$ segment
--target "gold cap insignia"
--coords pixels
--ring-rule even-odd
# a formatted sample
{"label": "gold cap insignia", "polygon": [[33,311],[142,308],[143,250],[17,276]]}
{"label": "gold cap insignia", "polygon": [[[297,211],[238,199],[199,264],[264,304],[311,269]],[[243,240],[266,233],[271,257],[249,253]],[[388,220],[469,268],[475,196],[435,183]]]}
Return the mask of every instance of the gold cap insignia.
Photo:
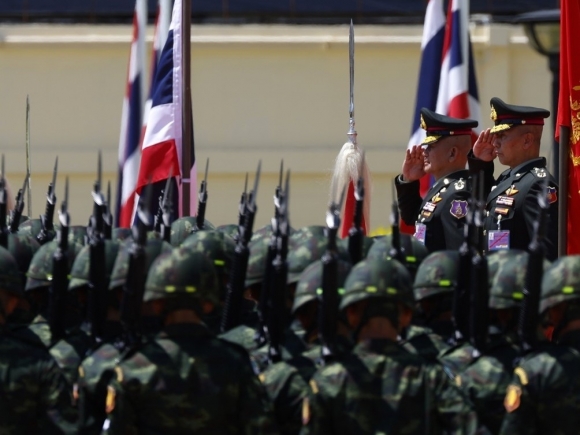
{"label": "gold cap insignia", "polygon": [[498,133],[498,132],[510,129],[513,125],[514,124],[498,124],[494,126],[493,126],[490,131],[492,133]]}
{"label": "gold cap insignia", "polygon": [[426,138],[422,141],[421,145],[429,145],[429,144],[437,142],[442,136],[440,135],[429,135],[425,137]]}
{"label": "gold cap insignia", "polygon": [[521,388],[515,385],[509,385],[504,400],[504,406],[507,412],[510,413],[514,411],[519,407],[521,402],[520,398],[522,393]]}
{"label": "gold cap insignia", "polygon": [[422,129],[426,130],[427,128],[427,126],[424,119],[422,113],[420,116],[420,125]]}
{"label": "gold cap insignia", "polygon": [[491,105],[491,111],[490,116],[491,120],[496,121],[497,119],[497,114],[495,109],[493,105]]}

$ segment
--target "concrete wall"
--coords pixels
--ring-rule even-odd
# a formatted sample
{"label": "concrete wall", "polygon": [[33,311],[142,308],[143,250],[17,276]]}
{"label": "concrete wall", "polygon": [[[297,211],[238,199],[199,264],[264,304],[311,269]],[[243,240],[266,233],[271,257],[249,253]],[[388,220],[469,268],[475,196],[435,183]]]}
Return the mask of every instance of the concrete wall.
{"label": "concrete wall", "polygon": [[[259,158],[263,161],[264,174],[260,188],[257,226],[266,224],[272,213],[272,197],[281,158],[292,171],[291,221],[294,227],[323,223],[328,196],[328,180],[334,159],[345,139],[348,128],[348,28],[344,26],[251,26],[202,26],[192,28],[192,85],[196,151],[201,168],[210,157],[208,220],[216,224],[234,223],[245,172],[253,172]],[[74,224],[86,223],[91,207],[91,191],[98,149],[103,151],[105,178],[115,185],[120,116],[125,83],[131,31],[129,26],[78,26],[0,25],[0,151],[6,156],[7,172],[13,186],[21,183],[25,172],[25,95],[31,95],[32,215],[41,214],[54,159],[58,154],[60,171],[57,192],[61,198],[65,173],[71,178],[71,214]],[[414,108],[422,28],[418,26],[358,26],[356,31],[356,125],[361,146],[365,149],[373,177],[371,227],[388,225],[388,210],[391,199],[390,180],[400,170]],[[511,103],[550,107],[550,77],[546,60],[531,50],[520,28],[504,25],[474,25],[472,31],[483,124],[490,127],[488,99],[498,95]],[[548,145],[552,127],[546,129],[544,149]]]}

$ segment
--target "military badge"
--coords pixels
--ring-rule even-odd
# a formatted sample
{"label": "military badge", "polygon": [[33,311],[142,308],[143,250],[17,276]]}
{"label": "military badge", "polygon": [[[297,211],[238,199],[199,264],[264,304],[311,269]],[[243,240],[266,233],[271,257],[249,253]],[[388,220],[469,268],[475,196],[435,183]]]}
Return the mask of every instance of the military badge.
{"label": "military badge", "polygon": [[555,187],[548,187],[547,198],[548,202],[551,204],[555,202],[557,202],[557,191]]}
{"label": "military badge", "polygon": [[442,198],[439,192],[434,196],[432,197],[431,202],[435,203],[435,204],[441,201],[442,199]]}
{"label": "military badge", "polygon": [[512,206],[515,200],[515,198],[507,196],[498,196],[496,202],[497,206],[498,205]]}
{"label": "military badge", "polygon": [[496,207],[495,210],[495,212],[502,215],[506,215],[509,214],[509,209],[507,208]]}
{"label": "military badge", "polygon": [[463,179],[461,179],[455,183],[454,182],[454,186],[456,190],[461,190],[465,188],[465,183]]}
{"label": "military badge", "polygon": [[544,169],[546,168],[533,168],[533,170],[536,176],[540,178],[545,178],[547,175],[547,171]]}
{"label": "military badge", "polygon": [[422,114],[421,113],[420,120],[420,125],[422,129],[427,130],[427,126],[424,119]]}
{"label": "military badge", "polygon": [[468,209],[468,205],[467,201],[463,200],[453,200],[451,204],[451,207],[450,211],[451,215],[452,215],[458,219],[460,219],[466,216],[467,214]]}
{"label": "military badge", "polygon": [[491,109],[490,117],[492,121],[496,121],[497,119],[497,114],[495,109],[493,105],[492,104]]}
{"label": "military badge", "polygon": [[431,202],[427,202],[424,206],[423,209],[429,212],[433,212],[435,210],[436,206],[437,205]]}
{"label": "military badge", "polygon": [[519,192],[520,191],[515,188],[515,185],[513,185],[505,191],[506,195],[511,196],[512,196]]}
{"label": "military badge", "polygon": [[510,413],[514,411],[519,407],[521,402],[520,398],[522,393],[521,388],[515,385],[509,385],[504,400],[504,406],[507,412]]}

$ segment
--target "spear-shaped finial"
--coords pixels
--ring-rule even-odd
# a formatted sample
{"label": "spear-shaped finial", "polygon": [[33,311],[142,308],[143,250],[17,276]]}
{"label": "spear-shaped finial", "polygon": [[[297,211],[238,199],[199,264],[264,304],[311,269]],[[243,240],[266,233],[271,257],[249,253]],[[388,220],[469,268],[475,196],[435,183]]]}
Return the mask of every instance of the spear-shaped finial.
{"label": "spear-shaped finial", "polygon": [[355,119],[354,96],[354,31],[354,27],[352,19],[350,23],[349,36],[349,55],[350,89],[349,121],[349,130],[347,134],[351,143],[353,143],[356,147],[357,141],[357,133],[355,129]]}

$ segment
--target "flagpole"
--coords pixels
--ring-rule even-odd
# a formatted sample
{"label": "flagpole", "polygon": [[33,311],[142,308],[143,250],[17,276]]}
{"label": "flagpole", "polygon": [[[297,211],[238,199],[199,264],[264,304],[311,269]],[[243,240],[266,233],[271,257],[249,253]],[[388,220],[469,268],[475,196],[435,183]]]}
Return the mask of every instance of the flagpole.
{"label": "flagpole", "polygon": [[191,174],[192,160],[193,132],[192,106],[191,97],[191,73],[190,69],[191,61],[191,0],[183,0],[182,7],[182,67],[183,71],[182,108],[182,166],[181,170],[182,174],[182,187],[181,204],[182,216],[190,216],[190,211]]}
{"label": "flagpole", "polygon": [[559,171],[559,189],[560,191],[558,197],[558,257],[565,256],[567,253],[567,230],[568,208],[568,188],[569,164],[570,146],[569,142],[570,136],[570,128],[565,126],[560,126],[560,136]]}

